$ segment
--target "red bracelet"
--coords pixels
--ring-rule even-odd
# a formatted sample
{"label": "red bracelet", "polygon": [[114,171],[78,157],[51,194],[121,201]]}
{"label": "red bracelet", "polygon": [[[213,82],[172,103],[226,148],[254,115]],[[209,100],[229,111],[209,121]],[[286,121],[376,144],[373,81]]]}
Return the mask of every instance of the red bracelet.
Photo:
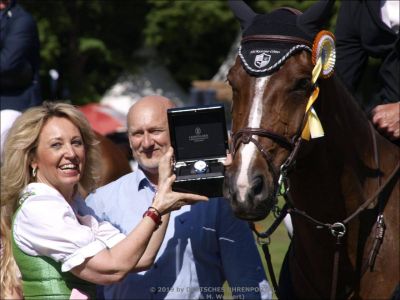
{"label": "red bracelet", "polygon": [[149,211],[150,209],[154,211],[160,216],[161,216],[161,214],[159,210],[152,206],[149,206],[148,209]]}
{"label": "red bracelet", "polygon": [[143,218],[147,216],[151,218],[155,223],[157,226],[157,228],[162,224],[161,215],[157,214],[154,210],[148,210],[143,214]]}

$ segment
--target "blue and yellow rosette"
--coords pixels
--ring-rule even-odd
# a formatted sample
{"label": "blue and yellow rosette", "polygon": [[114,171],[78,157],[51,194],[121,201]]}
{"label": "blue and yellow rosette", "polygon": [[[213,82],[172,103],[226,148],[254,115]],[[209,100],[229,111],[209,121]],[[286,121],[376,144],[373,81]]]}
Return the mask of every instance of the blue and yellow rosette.
{"label": "blue and yellow rosette", "polygon": [[324,30],[319,32],[314,40],[312,52],[312,61],[314,65],[314,68],[312,72],[312,84],[316,86],[308,101],[305,112],[307,116],[307,120],[302,133],[302,139],[308,140],[324,136],[324,132],[320,121],[313,107],[312,106],[318,97],[319,91],[319,87],[315,85],[316,81],[320,78],[328,78],[333,75],[336,58],[335,43],[334,35],[328,31]]}

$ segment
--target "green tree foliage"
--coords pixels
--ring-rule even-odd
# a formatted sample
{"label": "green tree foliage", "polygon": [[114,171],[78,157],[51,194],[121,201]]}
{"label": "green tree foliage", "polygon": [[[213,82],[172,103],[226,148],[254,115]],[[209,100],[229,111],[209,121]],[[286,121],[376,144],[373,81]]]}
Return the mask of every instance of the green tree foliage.
{"label": "green tree foliage", "polygon": [[[209,79],[215,74],[226,55],[239,30],[239,26],[228,6],[227,1],[209,0],[173,0],[167,1],[149,0],[153,6],[146,18],[145,36],[147,45],[154,47],[158,50],[159,55],[178,81],[187,88],[192,80],[201,79]],[[304,11],[316,1],[288,0],[249,0],[245,1],[258,13],[266,13],[279,7],[286,6],[295,8]]]}
{"label": "green tree foliage", "polygon": [[175,78],[187,88],[191,81],[197,79],[208,79],[212,77],[224,59],[237,33],[239,27],[228,7],[226,1],[187,0],[173,1],[168,1],[150,0],[153,7],[147,16],[147,25],[145,29],[146,42],[148,46],[154,47],[158,50],[159,56],[172,72]]}
{"label": "green tree foliage", "polygon": [[[254,5],[258,10],[260,12],[266,11],[265,12],[282,7],[290,7],[295,8],[303,12],[307,10],[310,6],[317,1],[311,0],[270,0],[268,1],[264,0],[256,0]],[[327,24],[330,31],[334,32],[335,23],[338,9],[340,1],[336,1],[334,5],[334,9],[332,10],[332,14],[330,19]]]}
{"label": "green tree foliage", "polygon": [[102,93],[111,85],[122,71],[130,68],[135,65],[133,54],[135,50],[143,44],[142,32],[145,17],[150,7],[146,1],[130,1],[116,0],[110,1],[96,0],[21,0],[19,1],[37,20],[41,44],[41,56],[42,60],[41,73],[44,98],[49,97],[48,76],[48,70],[53,69],[58,70],[61,76],[61,85],[58,96],[62,98],[68,97],[73,103],[80,104],[97,101]]}
{"label": "green tree foliage", "polygon": [[[184,88],[188,89],[192,80],[201,79],[210,79],[217,71],[229,50],[239,30],[239,26],[225,0],[18,0],[37,20],[40,35],[42,64],[41,69],[42,87],[44,98],[50,98],[48,70],[57,69],[61,76],[58,97],[70,99],[73,103],[80,104],[96,101],[123,71],[134,72],[139,65],[143,63],[143,57],[136,54],[140,48],[151,47],[156,50],[154,59],[158,62],[166,65],[177,80]],[[281,6],[289,6],[304,10],[314,1],[290,0],[248,0],[247,2],[257,13],[263,13]]]}

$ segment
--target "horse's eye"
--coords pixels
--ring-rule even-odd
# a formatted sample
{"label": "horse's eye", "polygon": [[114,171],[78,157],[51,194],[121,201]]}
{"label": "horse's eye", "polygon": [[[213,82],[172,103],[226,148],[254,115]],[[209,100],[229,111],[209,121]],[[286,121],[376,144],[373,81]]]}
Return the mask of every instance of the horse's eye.
{"label": "horse's eye", "polygon": [[311,90],[312,86],[310,78],[302,78],[296,81],[294,87],[293,85],[292,91],[297,92],[307,92]]}

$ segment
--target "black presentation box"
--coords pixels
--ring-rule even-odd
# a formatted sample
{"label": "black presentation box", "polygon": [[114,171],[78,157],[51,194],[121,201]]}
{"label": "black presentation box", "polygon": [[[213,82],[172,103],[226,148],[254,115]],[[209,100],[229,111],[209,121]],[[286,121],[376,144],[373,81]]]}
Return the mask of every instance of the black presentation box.
{"label": "black presentation box", "polygon": [[172,187],[174,191],[195,193],[204,195],[210,197],[221,197],[224,177],[224,167],[223,162],[226,158],[226,154],[228,147],[228,139],[226,127],[224,105],[209,105],[204,106],[176,108],[168,110],[168,118],[171,142],[174,149],[175,160],[174,171],[177,177]]}

